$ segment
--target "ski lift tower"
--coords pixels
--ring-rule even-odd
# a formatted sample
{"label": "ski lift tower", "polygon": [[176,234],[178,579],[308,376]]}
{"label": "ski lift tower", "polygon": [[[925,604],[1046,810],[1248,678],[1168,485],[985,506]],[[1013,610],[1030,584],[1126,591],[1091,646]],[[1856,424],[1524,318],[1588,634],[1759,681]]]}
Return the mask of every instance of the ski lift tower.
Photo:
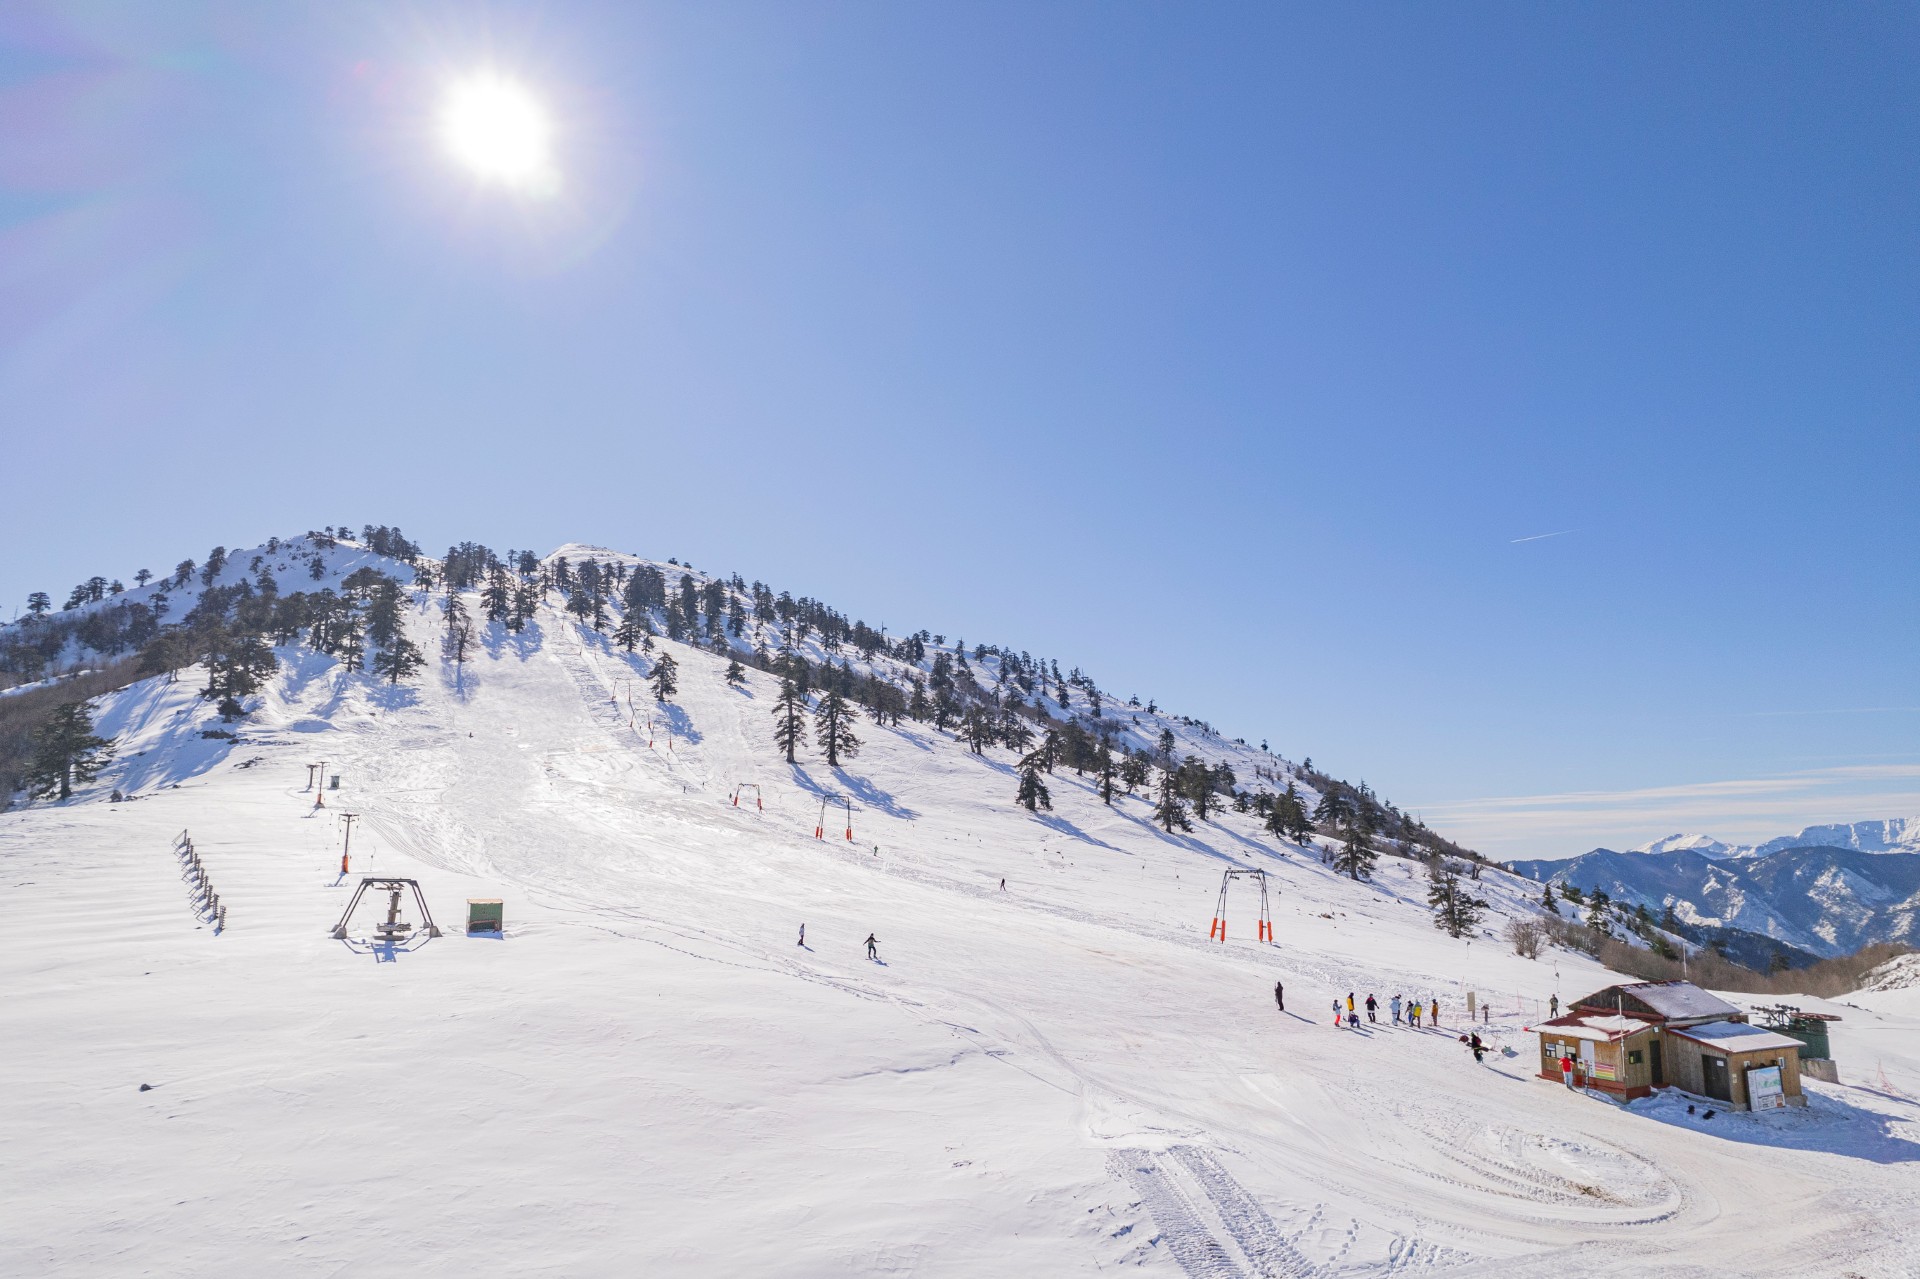
{"label": "ski lift tower", "polygon": [[386,918],[374,924],[374,940],[384,943],[406,941],[416,930],[416,926],[400,918],[401,896],[410,888],[427,938],[439,938],[442,934],[435,924],[416,880],[406,878],[364,877],[330,935],[337,939],[346,941],[348,925],[361,899],[371,890],[377,893],[387,893],[389,897]]}
{"label": "ski lift tower", "polygon": [[1261,869],[1231,869],[1225,870],[1209,938],[1226,941],[1226,904],[1229,888],[1236,878],[1249,878],[1257,883],[1259,892],[1259,916],[1257,924],[1258,941],[1271,943],[1273,939],[1266,871]]}

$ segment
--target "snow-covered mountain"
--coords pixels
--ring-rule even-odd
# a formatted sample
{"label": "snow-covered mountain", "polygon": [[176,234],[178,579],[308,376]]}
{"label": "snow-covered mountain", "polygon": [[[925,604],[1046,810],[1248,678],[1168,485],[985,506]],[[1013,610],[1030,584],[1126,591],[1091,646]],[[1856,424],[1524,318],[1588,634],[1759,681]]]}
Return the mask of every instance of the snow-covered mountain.
{"label": "snow-covered mountain", "polygon": [[[1809,1112],[1700,1119],[1673,1096],[1616,1108],[1535,1078],[1534,1025],[1546,1001],[1598,990],[1616,977],[1579,953],[1522,958],[1498,938],[1505,919],[1532,917],[1539,886],[1491,867],[1469,883],[1489,915],[1459,939],[1434,928],[1424,864],[1385,852],[1368,881],[1339,874],[1315,844],[1276,836],[1242,794],[1332,786],[1324,775],[1006,647],[873,632],[817,604],[643,557],[576,545],[496,576],[486,556],[477,577],[329,536],[233,553],[216,573],[76,604],[70,620],[166,602],[165,624],[196,618],[179,646],[143,640],[149,666],[95,701],[95,726],[120,755],[68,803],[37,801],[0,815],[0,855],[12,906],[0,960],[9,1050],[1,1054],[0,1274],[442,1272],[860,1275],[1531,1275],[1592,1266],[1765,1275],[1899,1272],[1920,1254],[1898,1223],[1920,1211],[1904,1129],[1920,1115],[1894,1088],[1817,1084]],[[354,882],[371,873],[416,879],[446,936],[384,946],[362,916],[331,937]],[[1920,1092],[1920,1014],[1836,1024],[1842,1060],[1868,1028],[1877,1067],[1896,1088]],[[1157,821],[1157,777],[1191,754],[1220,788],[1187,830]],[[1437,1001],[1442,1029],[1331,1021],[1347,992]],[[816,721],[836,689],[858,707],[857,748],[828,763]],[[1150,781],[1104,785],[1100,741],[1150,758]],[[505,938],[464,936],[464,898],[505,901]],[[1494,1053],[1478,1067],[1458,1040],[1470,991]],[[792,761],[772,737],[781,700],[808,699]],[[78,626],[36,634],[56,668],[82,659]],[[424,669],[383,676],[374,665],[406,643],[427,656]],[[1794,1146],[1754,1182],[1754,1143]],[[1020,803],[1026,767],[1040,768],[1048,803]],[[1023,722],[992,727],[977,715],[994,697]],[[586,596],[581,561],[618,588]],[[141,621],[125,614],[88,632],[106,639]],[[228,910],[216,932],[201,872]],[[1263,885],[1275,936],[1256,937]],[[1210,936],[1224,887],[1226,940]]]}
{"label": "snow-covered mountain", "polygon": [[1669,906],[1684,923],[1749,932],[1822,956],[1850,953],[1873,942],[1898,942],[1920,946],[1920,819],[1893,819],[1812,827],[1750,847],[1733,846],[1702,836],[1674,836],[1622,853],[1600,847],[1572,859],[1518,861],[1512,868],[1532,878],[1604,891],[1615,900],[1645,904],[1656,912]]}
{"label": "snow-covered mountain", "polygon": [[1628,851],[1639,854],[1657,854],[1684,851],[1696,853],[1706,858],[1715,859],[1741,855],[1751,850],[1730,845],[1706,835],[1681,833],[1664,837],[1636,847]]}
{"label": "snow-covered mountain", "polygon": [[1779,836],[1754,845],[1729,844],[1706,834],[1680,833],[1657,839],[1627,850],[1636,854],[1659,854],[1686,851],[1711,859],[1754,858],[1791,848],[1821,847],[1847,849],[1870,853],[1920,853],[1920,816],[1809,826],[1794,834]]}

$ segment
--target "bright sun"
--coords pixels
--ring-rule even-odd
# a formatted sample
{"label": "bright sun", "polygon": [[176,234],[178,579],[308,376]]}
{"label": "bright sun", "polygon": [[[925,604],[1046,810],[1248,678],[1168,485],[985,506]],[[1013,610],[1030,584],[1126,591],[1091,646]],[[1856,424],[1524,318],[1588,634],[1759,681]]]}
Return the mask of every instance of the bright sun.
{"label": "bright sun", "polygon": [[472,75],[450,85],[439,113],[441,137],[450,154],[481,179],[537,193],[551,189],[554,180],[550,150],[550,124],[543,106],[520,82],[491,72]]}

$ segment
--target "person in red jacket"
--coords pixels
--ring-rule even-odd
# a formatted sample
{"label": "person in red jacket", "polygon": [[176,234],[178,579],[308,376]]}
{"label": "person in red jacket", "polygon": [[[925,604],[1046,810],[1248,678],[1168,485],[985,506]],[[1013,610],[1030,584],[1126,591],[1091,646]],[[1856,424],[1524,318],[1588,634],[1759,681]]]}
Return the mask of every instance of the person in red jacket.
{"label": "person in red jacket", "polygon": [[1563,1074],[1563,1080],[1566,1087],[1570,1089],[1574,1088],[1574,1061],[1571,1055],[1562,1053],[1559,1064]]}

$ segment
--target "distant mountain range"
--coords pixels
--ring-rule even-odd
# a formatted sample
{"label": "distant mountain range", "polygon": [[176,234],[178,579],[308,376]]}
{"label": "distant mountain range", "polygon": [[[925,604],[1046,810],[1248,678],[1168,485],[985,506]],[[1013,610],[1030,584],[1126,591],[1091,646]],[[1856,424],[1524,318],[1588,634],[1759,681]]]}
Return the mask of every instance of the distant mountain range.
{"label": "distant mountain range", "polygon": [[1669,905],[1682,923],[1703,929],[1732,929],[1765,937],[1823,957],[1849,953],[1874,942],[1902,942],[1920,947],[1920,817],[1814,826],[1752,846],[1730,845],[1702,834],[1675,834],[1626,852],[1598,848],[1572,859],[1518,861],[1512,869],[1529,878],[1574,886],[1586,893],[1598,888],[1619,902],[1642,903],[1657,913]]}

